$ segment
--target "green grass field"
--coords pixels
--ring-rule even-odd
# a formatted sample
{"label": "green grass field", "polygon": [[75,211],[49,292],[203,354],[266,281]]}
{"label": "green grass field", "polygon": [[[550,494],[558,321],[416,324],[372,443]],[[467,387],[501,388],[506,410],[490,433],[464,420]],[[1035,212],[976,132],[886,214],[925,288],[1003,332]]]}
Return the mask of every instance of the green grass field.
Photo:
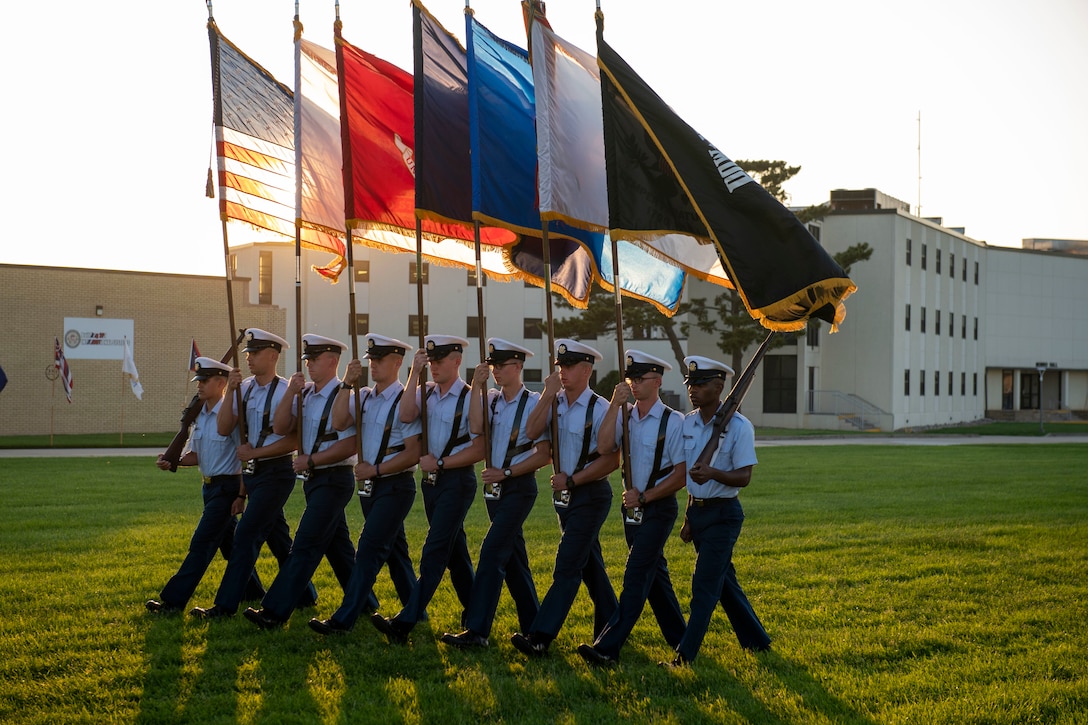
{"label": "green grass field", "polygon": [[[323,640],[306,627],[308,617],[330,615],[341,596],[327,563],[315,575],[321,598],[316,610],[299,611],[283,631],[262,632],[240,617],[218,623],[149,615],[143,607],[178,567],[201,507],[197,472],[159,473],[148,458],[0,459],[0,548],[3,564],[0,593],[0,721],[24,723],[108,722],[277,723],[647,722],[684,723],[1082,723],[1088,721],[1088,445],[1067,445],[917,447],[779,447],[762,449],[753,484],[742,496],[748,518],[734,557],[740,578],[775,643],[769,654],[740,651],[725,616],[719,610],[694,668],[672,673],[655,665],[671,656],[647,611],[614,670],[589,670],[573,649],[591,636],[591,606],[583,590],[548,658],[527,662],[507,641],[517,621],[505,592],[489,650],[468,653],[447,649],[435,637],[456,626],[460,608],[448,582],[443,583],[409,646],[390,646],[364,619],[350,635]],[[557,535],[555,516],[543,495],[526,526],[540,595],[548,588]],[[667,550],[681,603],[687,606],[693,550],[674,537]],[[612,581],[620,583],[625,552],[617,510],[602,533]],[[210,605],[224,563],[215,561],[191,604]],[[419,500],[409,519],[409,543],[416,558],[427,529]],[[487,525],[479,497],[466,524],[474,555]],[[376,585],[385,613],[394,614],[396,598],[384,572]],[[266,551],[258,566],[266,585],[275,577],[276,565]],[[302,511],[300,489],[288,504],[292,526]],[[354,501],[347,510],[354,535],[362,524]]]}

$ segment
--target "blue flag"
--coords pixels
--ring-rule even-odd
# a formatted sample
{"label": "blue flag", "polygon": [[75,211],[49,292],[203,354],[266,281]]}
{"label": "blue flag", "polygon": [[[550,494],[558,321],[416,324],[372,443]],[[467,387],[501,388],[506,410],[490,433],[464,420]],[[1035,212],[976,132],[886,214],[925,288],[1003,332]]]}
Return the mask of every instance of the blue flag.
{"label": "blue flag", "polygon": [[0,391],[2,391],[6,385],[8,381],[8,379],[1,366],[0,369]]}
{"label": "blue flag", "polygon": [[[471,147],[472,195],[473,218],[485,224],[510,228],[524,235],[524,241],[514,249],[515,263],[528,266],[542,247],[538,238],[534,243],[529,237],[540,237],[541,222],[537,196],[536,104],[532,68],[526,51],[492,34],[472,16],[466,16],[469,132]],[[617,246],[621,289],[625,295],[649,301],[665,314],[672,315],[679,304],[685,277],[682,269],[661,260],[625,241]],[[604,288],[614,288],[610,242],[603,234],[571,226],[561,221],[547,222],[553,265],[558,273],[565,270],[570,275],[590,273]],[[590,256],[588,260],[577,260],[579,247]],[[579,286],[572,278],[564,280],[567,285]],[[518,263],[519,252],[524,252],[524,259]]]}

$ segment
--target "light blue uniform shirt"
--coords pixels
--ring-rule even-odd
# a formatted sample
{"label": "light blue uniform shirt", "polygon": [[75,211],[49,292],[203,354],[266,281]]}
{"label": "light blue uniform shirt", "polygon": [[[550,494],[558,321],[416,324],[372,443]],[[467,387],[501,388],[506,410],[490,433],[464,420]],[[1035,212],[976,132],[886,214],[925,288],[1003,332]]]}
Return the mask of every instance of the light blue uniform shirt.
{"label": "light blue uniform shirt", "polygon": [[[658,399],[644,418],[639,419],[637,407],[633,406],[630,413],[628,425],[631,443],[629,447],[633,487],[643,493],[647,488],[655,457],[662,415],[668,410],[669,417],[660,466],[660,470],[667,471],[673,466],[684,461],[681,431],[685,417],[677,411],[666,408],[663,402]],[[622,419],[620,425],[622,431]]]}
{"label": "light blue uniform shirt", "polygon": [[[757,463],[754,441],[754,428],[750,421],[738,412],[734,414],[721,438],[710,464],[712,468],[727,471],[731,471]],[[685,416],[683,428],[683,445],[689,472],[696,462],[713,431],[713,417],[709,423],[704,424],[699,411],[695,410]],[[736,497],[740,489],[715,481],[699,484],[693,481],[689,473],[687,480],[688,493],[697,498],[727,498]]]}
{"label": "light blue uniform shirt", "polygon": [[[596,395],[588,386],[573,403],[568,403],[566,391],[562,390],[557,394],[558,432],[558,445],[560,472],[570,475],[576,471],[582,449],[586,418],[586,410],[591,399]],[[599,397],[593,409],[591,435],[588,450],[590,457],[596,451],[598,434],[601,423],[609,407],[609,401]],[[547,420],[550,425],[552,413],[549,409]],[[617,415],[617,431],[622,423]]]}
{"label": "light blue uniform shirt", "polygon": [[[319,392],[315,392],[313,383],[306,383],[303,392],[303,415],[300,453],[320,452],[326,450],[340,440],[354,437],[356,432],[354,424],[343,431],[335,431],[331,419],[331,406],[328,407],[330,417],[326,422],[324,433],[335,433],[337,438],[320,443],[315,451],[313,448],[321,419],[324,414],[328,401],[336,395],[340,387],[340,380],[334,377]],[[355,465],[358,456],[353,452],[351,455],[341,460],[315,467],[319,469],[342,465]],[[292,412],[297,411],[297,400],[292,400]]]}
{"label": "light blue uniform shirt", "polygon": [[[362,460],[373,464],[377,459],[386,424],[389,419],[390,411],[399,393],[404,390],[403,384],[397,381],[388,386],[376,396],[372,388],[362,388],[360,392],[363,403],[362,419],[363,423],[362,442]],[[410,423],[402,423],[399,416],[400,402],[393,416],[393,422],[387,447],[401,446],[407,438],[420,435],[422,427],[419,418]],[[353,391],[350,397],[349,412],[354,420],[356,405]],[[397,454],[386,454],[383,460],[388,460]],[[405,471],[415,471],[414,465]]]}
{"label": "light blue uniform shirt", "polygon": [[[278,381],[270,404],[268,424],[269,429],[277,407],[287,391],[287,380],[279,376],[275,376],[269,383],[263,386],[257,384],[255,377],[251,376],[242,382],[242,395],[246,410],[247,440],[252,446],[257,447],[261,437],[260,433],[263,426],[268,394],[273,382]],[[259,447],[268,446],[284,437],[270,431]],[[237,415],[237,396],[231,396],[233,412]]]}
{"label": "light blue uniform shirt", "polygon": [[[523,385],[511,401],[507,401],[501,390],[495,389],[488,390],[487,409],[488,418],[491,422],[491,466],[502,469],[507,453],[508,447],[516,448],[531,442],[534,443],[551,438],[546,427],[543,436],[534,441],[525,434],[525,426],[532,411],[540,401],[540,393],[528,391]],[[519,431],[513,446],[509,446],[514,422],[522,395],[527,395],[519,426]],[[511,467],[525,460],[534,454],[535,449],[531,448],[512,457],[509,466]]]}
{"label": "light blue uniform shirt", "polygon": [[219,435],[217,428],[217,415],[223,401],[219,400],[210,412],[201,404],[200,411],[195,421],[188,443],[188,448],[196,454],[200,473],[205,476],[241,474],[241,462],[237,459],[236,450],[240,442],[238,428],[234,429],[229,436]]}
{"label": "light blue uniform shirt", "polygon": [[[432,383],[428,385],[427,413],[428,423],[428,452],[436,458],[441,458],[450,437],[461,391],[468,387],[463,379],[458,378],[444,395],[438,392],[438,386]],[[466,396],[462,409],[462,417],[455,437],[466,437],[465,442],[453,447],[447,456],[455,454],[468,447],[475,436],[470,435],[469,426],[469,411],[470,401]],[[419,393],[417,388],[417,406],[419,402]]]}

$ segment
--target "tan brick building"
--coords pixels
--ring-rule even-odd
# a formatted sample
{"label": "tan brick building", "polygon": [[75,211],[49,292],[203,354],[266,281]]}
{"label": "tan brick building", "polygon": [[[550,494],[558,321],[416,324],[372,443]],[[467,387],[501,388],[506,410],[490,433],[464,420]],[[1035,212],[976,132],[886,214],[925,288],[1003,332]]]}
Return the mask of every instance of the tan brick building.
{"label": "tan brick building", "polygon": [[[5,343],[0,349],[0,363],[9,380],[0,397],[0,435],[47,434],[65,434],[122,431],[122,417],[126,445],[136,441],[126,434],[176,430],[181,410],[196,391],[187,371],[191,340],[195,339],[202,354],[220,359],[230,347],[225,281],[221,278],[200,276],[0,264],[0,333]],[[92,318],[132,320],[134,360],[144,389],[143,400],[137,400],[122,374],[120,360],[69,359],[74,381],[73,403],[68,405],[60,382],[47,379],[47,370],[53,367],[55,336],[64,343],[64,318]],[[247,304],[249,279],[233,280],[237,327],[259,327],[283,335],[286,328],[286,310],[277,306]]]}

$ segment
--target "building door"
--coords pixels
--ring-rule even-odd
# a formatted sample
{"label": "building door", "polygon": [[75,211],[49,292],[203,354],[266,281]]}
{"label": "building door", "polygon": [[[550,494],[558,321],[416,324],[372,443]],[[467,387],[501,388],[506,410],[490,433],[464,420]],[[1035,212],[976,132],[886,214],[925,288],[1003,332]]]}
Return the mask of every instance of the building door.
{"label": "building door", "polygon": [[1038,373],[1034,371],[1030,372],[1021,372],[1020,410],[1035,410],[1039,409],[1040,390]]}
{"label": "building door", "polygon": [[1001,410],[1014,410],[1013,390],[1014,386],[1013,370],[1002,370],[1002,393]]}

